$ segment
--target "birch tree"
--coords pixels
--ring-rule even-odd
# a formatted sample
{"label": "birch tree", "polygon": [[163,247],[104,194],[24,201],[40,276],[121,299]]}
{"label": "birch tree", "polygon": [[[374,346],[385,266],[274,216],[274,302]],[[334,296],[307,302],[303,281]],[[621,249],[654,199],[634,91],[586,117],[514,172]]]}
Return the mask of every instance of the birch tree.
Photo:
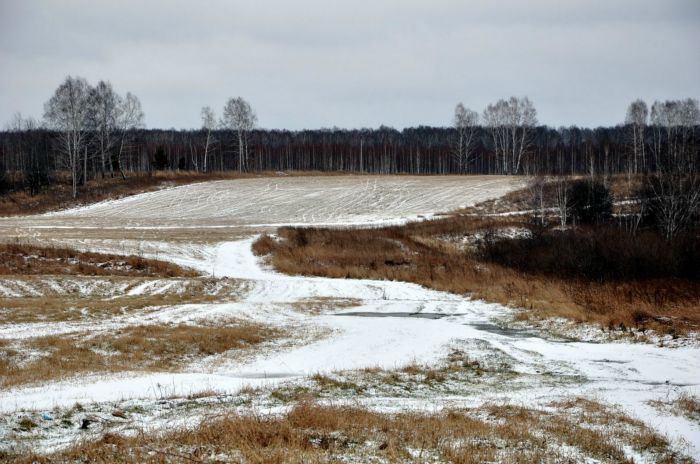
{"label": "birch tree", "polygon": [[455,156],[458,166],[458,171],[460,174],[464,173],[471,160],[474,149],[474,141],[478,120],[478,114],[467,108],[461,102],[456,105],[453,121],[453,125],[457,131],[457,138],[454,157]]}
{"label": "birch tree", "polygon": [[570,206],[571,208],[569,197],[569,181],[567,176],[562,174],[555,177],[554,181],[555,191],[555,208],[559,217],[560,223],[560,227],[564,229],[569,218]]}
{"label": "birch tree", "polygon": [[112,178],[114,174],[113,169],[113,164],[111,160],[111,152],[118,139],[115,138],[117,127],[118,119],[121,112],[120,103],[120,98],[114,91],[110,82],[99,81],[97,85],[90,90],[90,129],[94,131],[97,147],[100,157],[100,171],[102,178],[104,178],[107,164]]}
{"label": "birch tree", "polygon": [[241,97],[229,99],[224,107],[223,114],[222,125],[236,132],[238,140],[238,167],[239,173],[247,169],[248,154],[247,145],[247,140],[248,134],[255,126],[257,122],[257,117],[250,104]]}
{"label": "birch tree", "polygon": [[130,141],[129,137],[133,130],[145,127],[144,120],[144,113],[139,99],[134,94],[127,92],[125,98],[119,100],[119,106],[117,121],[117,126],[120,134],[119,141],[119,145],[116,158],[118,169],[123,179],[126,179],[122,161],[125,150],[127,150]]}
{"label": "birch tree", "polygon": [[507,101],[502,99],[495,103],[488,105],[484,112],[483,117],[485,124],[491,132],[495,154],[503,174],[518,174],[521,169],[523,158],[532,143],[532,136],[537,121],[535,108],[531,101],[526,97],[521,98],[511,97]]}
{"label": "birch tree", "polygon": [[72,192],[73,199],[77,197],[77,189],[80,164],[80,155],[86,148],[89,120],[89,101],[90,87],[84,78],[68,76],[65,80],[57,89],[49,101],[45,103],[44,117],[49,127],[57,131],[61,150],[64,155],[71,174]]}
{"label": "birch tree", "polygon": [[670,240],[686,226],[698,212],[700,204],[700,170],[697,143],[694,139],[694,133],[700,123],[700,108],[697,100],[688,99],[671,101],[656,102],[652,105],[651,120],[653,127],[653,135],[652,148],[656,170],[655,174],[646,176],[645,182],[649,196],[648,201],[650,209],[666,238]]}
{"label": "birch tree", "polygon": [[203,167],[203,171],[207,173],[207,160],[209,151],[211,146],[213,142],[212,137],[212,132],[216,127],[216,119],[214,111],[208,106],[206,106],[201,109],[202,126],[206,133],[206,137],[204,150]]}
{"label": "birch tree", "polygon": [[545,194],[546,195],[547,180],[546,176],[539,175],[532,177],[528,183],[527,188],[531,212],[530,217],[531,231],[537,234],[542,233],[548,224]]}
{"label": "birch tree", "polygon": [[644,138],[645,129],[647,122],[649,112],[646,104],[643,100],[639,99],[631,103],[628,107],[625,122],[629,126],[631,133],[632,153],[633,159],[632,168],[634,173],[640,172],[640,164],[642,170],[646,169],[645,143]]}

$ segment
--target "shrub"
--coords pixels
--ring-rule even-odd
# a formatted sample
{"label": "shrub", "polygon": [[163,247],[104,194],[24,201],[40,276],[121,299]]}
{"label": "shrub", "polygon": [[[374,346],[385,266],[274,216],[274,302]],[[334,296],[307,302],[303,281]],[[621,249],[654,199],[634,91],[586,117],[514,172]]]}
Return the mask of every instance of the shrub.
{"label": "shrub", "polygon": [[632,236],[622,233],[616,227],[605,225],[560,232],[552,231],[543,235],[520,239],[503,239],[495,241],[484,241],[479,248],[479,256],[483,259],[524,272],[576,279],[605,280],[627,280],[661,278],[700,279],[700,239],[691,235],[680,236],[670,243],[661,234],[651,230]]}
{"label": "shrub", "polygon": [[0,164],[0,194],[3,194],[9,191],[10,189],[9,181],[5,172],[5,171]]}
{"label": "shrub", "polygon": [[253,253],[257,256],[265,256],[271,254],[275,246],[275,242],[273,238],[266,234],[263,234],[254,242],[252,247]]}
{"label": "shrub", "polygon": [[612,197],[609,190],[602,182],[595,180],[578,180],[572,183],[568,194],[571,204],[571,214],[572,218],[576,223],[583,224],[599,224],[610,218],[612,214]]}
{"label": "shrub", "polygon": [[48,186],[50,181],[48,171],[45,166],[37,164],[35,166],[27,168],[24,173],[24,178],[31,195],[35,195],[39,193],[43,187]]}
{"label": "shrub", "polygon": [[155,153],[152,163],[153,168],[157,170],[162,170],[169,167],[169,161],[167,156],[162,146],[158,148]]}

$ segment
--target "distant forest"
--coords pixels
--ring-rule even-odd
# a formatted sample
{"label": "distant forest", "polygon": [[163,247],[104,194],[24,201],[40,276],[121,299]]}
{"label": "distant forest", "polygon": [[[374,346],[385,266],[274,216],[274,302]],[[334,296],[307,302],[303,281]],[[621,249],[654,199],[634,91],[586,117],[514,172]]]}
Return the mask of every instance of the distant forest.
{"label": "distant forest", "polygon": [[123,97],[116,93],[108,82],[101,81],[94,87],[81,78],[67,77],[45,105],[43,120],[25,119],[18,115],[0,135],[0,192],[25,190],[33,194],[53,182],[64,182],[70,177],[75,197],[79,185],[91,180],[157,170],[218,171],[337,171],[379,174],[433,174],[588,175],[593,177],[624,173],[647,174],[661,171],[683,173],[697,171],[700,160],[700,112],[697,99],[654,102],[650,109],[640,99],[629,105],[624,125],[591,129],[574,127],[556,128],[538,125],[534,106],[529,99],[512,97],[488,106],[481,115],[458,104],[455,109],[451,127],[419,127],[400,130],[384,126],[374,129],[267,130],[256,128],[257,116],[249,103],[239,97],[229,99],[218,121],[211,107],[202,107],[202,130],[144,129],[144,116],[139,99],[129,92]]}
{"label": "distant forest", "polygon": [[[472,161],[461,167],[455,153],[456,128],[422,126],[400,130],[388,128],[349,130],[339,128],[296,131],[254,129],[248,135],[248,171],[318,170],[323,171],[351,171],[382,174],[406,173],[411,174],[499,174],[504,172],[496,156],[488,128],[477,127]],[[556,129],[544,126],[533,128],[532,144],[523,158],[522,168],[517,174],[550,173],[624,173],[630,169],[629,129],[625,126],[590,129],[574,127]],[[133,129],[126,134],[127,145],[123,148],[121,164],[126,172],[172,169],[187,170],[204,170],[203,158],[207,135],[207,130]],[[18,132],[0,131],[0,165],[9,172],[25,172],[28,159],[48,171],[65,169],[61,154],[55,147],[58,133],[45,129]],[[238,170],[238,149],[236,132],[229,130],[212,130],[207,165],[207,171]],[[100,172],[97,157],[88,157],[88,175],[95,178]],[[699,127],[693,131],[695,144],[700,136]],[[646,127],[646,137],[651,140],[653,128]],[[116,159],[112,159],[112,169],[117,170]]]}
{"label": "distant forest", "polygon": [[[252,130],[248,135],[248,171],[316,170],[323,171],[347,171],[383,174],[502,174],[503,170],[494,150],[490,131],[482,126],[476,129],[474,149],[471,162],[462,167],[455,155],[455,144],[458,134],[455,128],[418,127],[400,130],[382,127],[376,129],[346,130],[337,128],[299,131],[273,130]],[[557,129],[540,126],[533,129],[531,145],[525,154],[518,174],[615,174],[629,172],[634,166],[628,126],[588,129],[574,127]],[[125,173],[166,169],[204,171],[204,148],[207,137],[207,130],[186,130],[135,129],[127,131],[120,163]],[[19,132],[0,132],[0,166],[8,176],[21,184],[23,173],[37,169],[36,176],[66,169],[61,152],[55,148],[58,133],[45,128]],[[230,130],[212,131],[206,171],[238,170],[238,146],[235,132]],[[101,175],[98,158],[87,156],[88,176],[92,178]],[[700,127],[693,127],[688,143],[697,147],[700,139]],[[112,155],[109,168],[112,173],[118,169],[116,155]],[[655,128],[646,127],[644,137],[651,142]],[[648,168],[654,170],[653,160],[650,156]]]}

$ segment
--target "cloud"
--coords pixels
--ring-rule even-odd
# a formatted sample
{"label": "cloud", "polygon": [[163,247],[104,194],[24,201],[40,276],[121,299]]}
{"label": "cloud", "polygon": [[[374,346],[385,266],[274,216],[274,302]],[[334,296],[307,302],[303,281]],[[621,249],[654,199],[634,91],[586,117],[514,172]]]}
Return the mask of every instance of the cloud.
{"label": "cloud", "polygon": [[658,99],[700,96],[700,3],[695,0],[540,1],[323,1],[319,0],[246,2],[240,1],[38,1],[8,0],[0,5],[0,122],[7,121],[15,110],[40,117],[43,104],[66,75],[81,75],[92,81],[109,79],[120,92],[132,91],[141,98],[149,127],[198,127],[200,106],[209,105],[219,110],[227,98],[240,95],[252,102],[264,127],[293,128],[379,126],[446,125],[457,100],[479,111],[493,100],[511,95],[530,95],[538,109],[540,121],[552,125],[610,125],[622,120],[627,103],[635,98]]}

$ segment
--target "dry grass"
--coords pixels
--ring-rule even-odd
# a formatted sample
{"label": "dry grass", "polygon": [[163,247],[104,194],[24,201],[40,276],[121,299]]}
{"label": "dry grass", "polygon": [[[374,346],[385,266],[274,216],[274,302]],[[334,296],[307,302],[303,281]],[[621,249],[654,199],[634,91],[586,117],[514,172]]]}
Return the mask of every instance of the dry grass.
{"label": "dry grass", "polygon": [[[144,434],[128,437],[108,433],[96,442],[84,442],[71,449],[47,456],[6,456],[8,461],[17,463],[110,462],[139,463],[196,462],[295,463],[356,462],[450,462],[463,464],[485,462],[577,462],[593,459],[607,463],[630,462],[621,450],[624,444],[653,456],[657,462],[683,462],[683,458],[669,451],[667,443],[640,424],[627,423],[618,431],[609,430],[610,417],[618,414],[601,405],[596,415],[587,415],[585,420],[574,416],[510,406],[490,406],[474,410],[450,410],[434,415],[421,413],[383,414],[354,407],[321,406],[310,403],[301,403],[282,416],[227,415],[223,417],[206,418],[193,429]],[[651,436],[654,442],[639,441],[641,436]]]}
{"label": "dry grass", "polygon": [[[21,385],[57,380],[85,373],[134,371],[169,371],[194,360],[232,350],[245,350],[282,335],[281,330],[254,324],[243,324],[229,327],[206,327],[187,325],[166,326],[160,325],[132,326],[83,339],[69,336],[46,336],[28,340],[19,348],[12,348],[8,342],[0,346],[0,386],[4,388]],[[25,362],[17,357],[27,353],[40,353],[39,357]]]}
{"label": "dry grass", "polygon": [[[108,228],[96,228],[92,229],[80,228],[61,228],[62,221],[52,223],[60,228],[51,228],[52,221],[44,222],[49,228],[38,230],[31,227],[17,227],[11,218],[0,222],[0,242],[10,243],[14,242],[43,244],[40,240],[49,237],[58,243],[77,240],[86,241],[101,241],[105,240],[124,241],[185,243],[206,243],[210,244],[246,238],[258,233],[267,232],[273,232],[277,228],[264,226],[236,226],[207,229],[205,234],[200,228],[164,229],[157,226],[148,229]],[[35,232],[39,232],[41,237],[34,236]],[[122,252],[115,249],[115,253]]]}
{"label": "dry grass", "polygon": [[322,297],[309,297],[293,302],[290,306],[295,310],[307,314],[316,314],[314,315],[360,306],[361,300],[357,299],[344,298]]}
{"label": "dry grass", "polygon": [[174,277],[191,277],[198,276],[195,272],[167,262],[135,256],[124,256],[86,252],[82,252],[66,248],[44,247],[20,243],[0,244],[0,275],[81,275],[102,276],[106,275],[127,276]]}
{"label": "dry grass", "polygon": [[268,235],[264,233],[259,239],[254,242],[252,247],[253,253],[259,256],[263,256],[267,255],[271,253],[275,250],[276,245],[275,240]]}
{"label": "dry grass", "polygon": [[[0,297],[0,318],[4,324],[46,322],[98,320],[121,315],[132,314],[150,308],[188,304],[215,303],[227,303],[236,301],[241,291],[238,281],[231,279],[187,278],[153,282],[162,284],[152,292],[145,292],[134,295],[128,295],[128,291],[138,285],[150,282],[146,279],[117,278],[101,279],[96,282],[90,278],[74,280],[70,278],[50,280],[54,287],[35,277],[24,279],[16,279],[0,281],[6,288],[16,284],[16,291],[24,292],[24,296]],[[93,283],[95,292],[86,291],[84,295],[78,288]],[[124,291],[112,291],[115,287]],[[38,293],[42,296],[31,296]]]}
{"label": "dry grass", "polygon": [[700,398],[696,397],[684,392],[675,400],[675,404],[678,410],[682,412],[683,415],[689,418],[696,420],[700,420]]}
{"label": "dry grass", "polygon": [[490,366],[483,366],[478,361],[470,359],[464,350],[453,349],[443,362],[426,365],[414,363],[395,369],[385,369],[377,367],[371,367],[358,370],[347,370],[321,374],[317,373],[309,378],[310,382],[302,385],[292,384],[281,385],[270,392],[270,399],[286,404],[295,403],[318,399],[335,400],[339,398],[354,398],[358,395],[404,397],[425,396],[431,398],[436,394],[467,396],[471,394],[470,387],[478,385],[481,389],[497,388],[517,376],[507,365],[494,363]]}
{"label": "dry grass", "polygon": [[[601,447],[601,452],[613,454],[614,452],[606,441],[600,437],[602,429],[611,437],[614,443],[626,442],[636,449],[660,452],[668,448],[669,444],[668,440],[654,432],[641,421],[630,417],[617,410],[586,398],[572,398],[567,400],[554,402],[549,405],[558,411],[558,415],[547,426],[559,429],[569,427],[566,418],[570,421],[574,418],[584,424],[595,424],[595,427],[589,427],[577,432],[581,439],[589,441],[593,447],[597,442]],[[667,461],[660,460],[659,462],[676,462],[666,455]]]}
{"label": "dry grass", "polygon": [[45,322],[64,322],[71,321],[104,319],[118,315],[133,313],[148,308],[185,304],[208,303],[220,301],[217,297],[210,295],[203,295],[193,296],[173,294],[122,296],[114,298],[98,298],[70,296],[7,298],[0,298],[0,313],[3,323],[7,324]]}
{"label": "dry grass", "polygon": [[269,253],[268,259],[276,270],[295,275],[313,275],[337,278],[362,278],[413,282],[430,288],[460,294],[469,294],[473,297],[525,309],[521,317],[563,317],[578,322],[596,323],[604,327],[653,329],[662,333],[683,334],[700,329],[700,285],[694,280],[667,278],[612,281],[604,281],[521,271],[481,259],[478,254],[461,244],[463,240],[477,234],[509,227],[523,227],[525,219],[509,218],[479,218],[457,215],[403,226],[368,229],[316,229],[280,228],[278,241],[263,235],[254,248],[258,254]]}
{"label": "dry grass", "polygon": [[695,422],[700,423],[700,397],[688,393],[684,391],[673,398],[662,401],[658,400],[650,401],[650,404],[655,407],[679,416],[681,416]]}

